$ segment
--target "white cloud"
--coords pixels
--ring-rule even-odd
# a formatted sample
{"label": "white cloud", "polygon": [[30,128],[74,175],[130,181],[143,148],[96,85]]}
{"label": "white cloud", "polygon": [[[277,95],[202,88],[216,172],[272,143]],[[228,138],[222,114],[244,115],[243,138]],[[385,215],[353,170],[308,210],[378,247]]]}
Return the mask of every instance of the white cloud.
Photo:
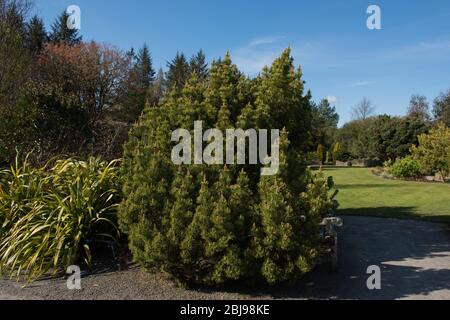
{"label": "white cloud", "polygon": [[280,54],[283,47],[280,41],[286,37],[281,36],[269,36],[265,37],[257,38],[251,40],[248,44],[233,51],[233,60],[243,72],[249,75],[254,75],[261,71],[265,66],[270,65],[275,58]]}
{"label": "white cloud", "polygon": [[349,87],[359,87],[371,85],[375,83],[375,81],[369,81],[365,80],[363,81],[355,82],[350,84]]}
{"label": "white cloud", "polygon": [[269,36],[267,37],[256,38],[252,40],[251,40],[248,46],[249,47],[253,47],[263,45],[273,44],[278,42],[281,40],[287,38],[283,36]]}
{"label": "white cloud", "polygon": [[396,61],[398,60],[405,61],[405,59],[425,59],[423,60],[433,59],[448,58],[450,50],[450,40],[433,40],[429,41],[424,41],[413,44],[390,48],[380,51],[367,53],[360,56],[358,62],[366,64],[368,60],[381,62],[388,61]]}
{"label": "white cloud", "polygon": [[319,68],[329,68],[336,65],[326,60],[328,50],[320,43],[303,42],[296,44],[290,43],[285,36],[268,36],[252,39],[245,46],[232,50],[233,61],[238,65],[239,69],[248,75],[254,75],[261,71],[264,67],[272,64],[273,60],[279,56],[286,47],[291,47],[293,57],[297,65]]}
{"label": "white cloud", "polygon": [[233,60],[239,68],[241,70],[248,75],[254,75],[261,71],[265,66],[271,65],[272,61],[276,58],[279,53],[271,52],[249,52],[251,53],[239,54],[239,53],[234,56]]}
{"label": "white cloud", "polygon": [[334,104],[338,102],[338,100],[336,96],[329,96],[328,95],[327,100],[330,104]]}

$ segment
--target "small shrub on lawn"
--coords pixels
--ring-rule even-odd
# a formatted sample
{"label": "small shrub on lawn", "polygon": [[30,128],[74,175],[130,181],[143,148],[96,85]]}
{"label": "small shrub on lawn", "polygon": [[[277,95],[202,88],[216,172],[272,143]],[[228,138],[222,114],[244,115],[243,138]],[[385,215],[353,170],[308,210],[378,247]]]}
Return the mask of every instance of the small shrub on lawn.
{"label": "small shrub on lawn", "polygon": [[422,168],[419,162],[411,157],[406,157],[401,159],[397,159],[388,170],[394,177],[406,179],[407,178],[416,178],[422,176]]}
{"label": "small shrub on lawn", "polygon": [[414,158],[418,160],[424,170],[428,173],[438,174],[443,180],[450,175],[450,128],[441,123],[436,127],[430,130],[429,134],[424,134],[419,136],[419,142],[418,146],[413,146],[411,150]]}
{"label": "small shrub on lawn", "polygon": [[0,271],[8,273],[11,277],[25,275],[29,282],[49,273],[55,275],[81,259],[88,265],[91,261],[91,249],[90,244],[107,239],[114,240],[118,235],[116,224],[116,209],[120,198],[118,168],[115,161],[108,163],[92,158],[86,162],[73,159],[57,161],[42,168],[32,168],[26,160],[21,163],[17,158],[15,164],[9,169],[0,172]]}

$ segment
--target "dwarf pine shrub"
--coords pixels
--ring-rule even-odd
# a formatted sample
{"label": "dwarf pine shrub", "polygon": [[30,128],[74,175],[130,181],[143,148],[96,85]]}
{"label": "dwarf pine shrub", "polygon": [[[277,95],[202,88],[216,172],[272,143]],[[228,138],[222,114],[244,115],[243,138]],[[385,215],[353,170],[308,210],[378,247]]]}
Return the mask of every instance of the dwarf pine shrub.
{"label": "dwarf pine shrub", "polygon": [[[123,170],[124,178],[124,198],[119,208],[119,226],[128,235],[130,248],[135,260],[147,268],[166,272],[182,283],[199,284],[220,284],[232,281],[262,281],[272,284],[297,279],[310,270],[319,254],[319,225],[323,217],[332,214],[335,204],[330,193],[331,182],[321,177],[316,177],[306,167],[305,154],[311,150],[311,113],[310,94],[305,94],[301,70],[295,68],[288,49],[270,67],[266,67],[256,79],[250,79],[244,76],[231,61],[229,54],[212,64],[208,78],[201,80],[194,74],[183,88],[171,88],[159,107],[148,107],[132,130],[125,149]],[[280,167],[277,175],[261,176],[262,165],[174,165],[171,160],[171,132],[180,128],[191,130],[197,120],[203,121],[204,127],[224,130],[234,128],[277,129],[281,130],[280,145]]]}

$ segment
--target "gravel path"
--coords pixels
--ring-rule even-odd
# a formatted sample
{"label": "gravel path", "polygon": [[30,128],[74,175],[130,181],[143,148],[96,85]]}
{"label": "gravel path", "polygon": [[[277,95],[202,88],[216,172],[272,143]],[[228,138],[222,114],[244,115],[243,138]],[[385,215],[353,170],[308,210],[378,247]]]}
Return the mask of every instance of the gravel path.
{"label": "gravel path", "polygon": [[[361,217],[344,217],[345,225],[340,234],[338,272],[329,272],[323,268],[315,270],[299,283],[294,286],[272,288],[228,290],[215,291],[210,289],[188,290],[178,287],[161,275],[148,274],[135,267],[131,267],[124,271],[106,272],[82,278],[82,290],[76,291],[67,290],[64,280],[60,279],[42,281],[25,287],[9,280],[0,280],[0,299],[157,299],[317,299],[450,299],[450,231],[444,226],[425,222]],[[369,265],[378,265],[381,269],[382,290],[371,291],[366,288],[366,281],[369,276],[366,271]]]}

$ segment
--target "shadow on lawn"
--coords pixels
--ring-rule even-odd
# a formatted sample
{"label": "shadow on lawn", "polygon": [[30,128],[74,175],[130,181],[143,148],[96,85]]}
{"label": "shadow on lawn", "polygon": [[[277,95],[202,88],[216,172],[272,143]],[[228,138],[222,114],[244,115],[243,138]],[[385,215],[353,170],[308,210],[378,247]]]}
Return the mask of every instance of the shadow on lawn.
{"label": "shadow on lawn", "polygon": [[391,188],[404,187],[403,185],[399,184],[337,184],[336,187],[336,189],[340,190],[345,189],[357,189],[364,188],[362,189],[373,188],[384,188],[382,189]]}
{"label": "shadow on lawn", "polygon": [[[317,268],[296,284],[273,287],[258,287],[258,289],[228,288],[227,292],[241,292],[257,297],[265,297],[270,296],[276,299],[379,299],[397,299],[420,295],[423,299],[434,292],[434,298],[450,299],[450,233],[444,226],[436,224],[420,221],[348,216],[344,216],[344,228],[340,231],[338,268],[336,272],[331,272],[324,267]],[[366,282],[368,278],[367,268],[372,265],[378,265],[381,269],[382,290],[371,291],[367,289]],[[372,208],[372,210],[394,210],[399,214],[408,214],[412,208]],[[211,291],[215,289],[203,289],[199,291]]]}
{"label": "shadow on lawn", "polygon": [[429,222],[449,224],[450,226],[450,207],[449,210],[449,214],[445,215],[439,215],[429,216],[421,215],[417,214],[415,207],[369,207],[367,208],[358,208],[338,209],[337,215],[348,216],[362,216],[375,217],[390,218],[399,219],[420,220],[424,220]]}

